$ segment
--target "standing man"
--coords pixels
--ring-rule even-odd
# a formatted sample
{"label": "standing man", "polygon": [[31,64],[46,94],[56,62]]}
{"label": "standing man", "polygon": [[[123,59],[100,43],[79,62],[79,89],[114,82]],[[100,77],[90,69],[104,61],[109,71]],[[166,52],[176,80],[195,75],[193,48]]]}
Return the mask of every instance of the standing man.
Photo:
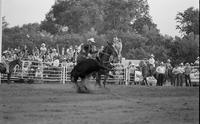
{"label": "standing man", "polygon": [[177,80],[178,86],[183,86],[184,80],[184,74],[185,70],[184,65],[182,62],[178,68],[179,73],[178,76],[178,82]]}
{"label": "standing man", "polygon": [[69,62],[73,62],[74,52],[73,47],[71,45],[67,50],[67,59]]}
{"label": "standing man", "polygon": [[163,86],[165,74],[166,68],[163,62],[161,62],[160,67],[159,65],[156,69],[157,74],[158,72],[158,77],[157,86]]}
{"label": "standing man", "polygon": [[47,53],[47,49],[45,43],[42,43],[40,49],[40,59],[41,57],[44,62],[46,51]]}
{"label": "standing man", "polygon": [[148,69],[146,61],[146,58],[139,63],[140,69],[140,70],[142,73],[143,79],[143,83],[146,85],[148,85],[147,80],[148,73]]}
{"label": "standing man", "polygon": [[173,68],[171,64],[171,60],[169,59],[168,58],[166,65],[166,81],[171,83],[172,86],[172,74],[173,76],[172,72]]}
{"label": "standing man", "polygon": [[185,73],[185,78],[186,86],[192,86],[191,81],[190,74],[192,69],[191,68],[190,64],[188,63],[186,63],[185,66],[185,71],[184,75]]}
{"label": "standing man", "polygon": [[199,57],[197,57],[196,61],[193,63],[198,66],[199,66]]}
{"label": "standing man", "polygon": [[120,39],[116,36],[116,37],[113,38],[113,46],[118,55],[118,59],[121,64],[122,54],[121,56],[122,48],[122,43]]}
{"label": "standing man", "polygon": [[155,67],[155,62],[154,55],[152,53],[151,56],[149,60],[149,62],[150,68],[149,66],[150,70],[150,76],[154,75],[153,74],[153,70]]}

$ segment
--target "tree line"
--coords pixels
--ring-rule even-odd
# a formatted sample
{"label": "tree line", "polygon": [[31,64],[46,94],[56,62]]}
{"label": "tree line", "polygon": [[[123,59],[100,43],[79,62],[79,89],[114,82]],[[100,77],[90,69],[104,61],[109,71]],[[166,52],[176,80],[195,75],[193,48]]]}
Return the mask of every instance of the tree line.
{"label": "tree line", "polygon": [[122,52],[122,56],[128,59],[141,59],[148,58],[152,53],[160,61],[165,61],[170,58],[174,64],[182,62],[194,62],[197,56],[199,56],[199,10],[191,7],[182,12],[178,12],[175,16],[177,23],[176,29],[180,31],[181,37],[176,36],[172,37],[168,35],[162,35],[156,25],[153,21],[149,13],[149,5],[147,0],[67,0],[54,4],[46,15],[45,19],[40,23],[34,23],[26,24],[22,26],[8,27],[9,24],[3,18],[3,50],[10,48],[14,48],[17,46],[23,47],[24,44],[30,49],[36,46],[39,47],[41,43],[46,43],[49,47],[56,46],[61,49],[61,47],[68,47],[71,45],[78,45],[85,42],[89,37],[94,37],[97,42],[97,47],[104,45],[107,41],[111,41],[113,36],[117,35],[122,41],[123,47]]}

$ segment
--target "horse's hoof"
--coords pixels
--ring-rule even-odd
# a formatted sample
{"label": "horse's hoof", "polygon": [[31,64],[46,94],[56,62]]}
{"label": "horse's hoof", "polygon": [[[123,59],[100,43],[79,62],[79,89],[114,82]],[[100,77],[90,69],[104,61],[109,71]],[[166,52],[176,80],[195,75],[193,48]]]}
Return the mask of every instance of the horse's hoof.
{"label": "horse's hoof", "polygon": [[89,93],[89,90],[87,88],[83,87],[78,87],[77,89],[77,93]]}

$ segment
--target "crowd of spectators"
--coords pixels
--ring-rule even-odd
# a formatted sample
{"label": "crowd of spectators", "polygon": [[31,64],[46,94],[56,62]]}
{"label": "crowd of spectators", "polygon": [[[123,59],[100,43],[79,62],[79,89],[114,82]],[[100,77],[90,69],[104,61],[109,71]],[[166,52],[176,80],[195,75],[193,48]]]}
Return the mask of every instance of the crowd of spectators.
{"label": "crowd of spectators", "polygon": [[[191,86],[191,80],[190,75],[192,71],[192,67],[195,66],[199,66],[199,57],[197,57],[196,61],[193,63],[181,63],[178,65],[172,66],[169,58],[165,63],[163,62],[156,61],[154,55],[152,54],[149,59],[146,58],[140,62],[140,63],[136,68],[136,65],[131,65],[134,63],[129,63],[128,67],[126,68],[132,67],[133,71],[138,70],[142,72],[143,80],[144,84],[147,84],[147,77],[152,76],[156,73],[157,85],[162,87],[164,83],[169,82],[172,84],[170,85],[179,86],[183,86],[183,82],[184,84],[185,82],[186,86]],[[47,48],[45,44],[43,42],[40,47],[35,47],[30,53],[25,45],[23,49],[18,48],[5,50],[2,55],[2,59],[6,61],[11,61],[21,56],[24,60],[30,61],[34,61],[50,63],[54,66],[59,66],[61,62],[65,61],[69,63],[71,62],[74,63],[76,62],[78,54],[81,50],[81,47],[83,44],[72,46],[71,45],[68,49],[62,48],[61,52],[59,54],[59,50],[55,48]],[[103,48],[98,49],[102,51]]]}
{"label": "crowd of spectators", "polygon": [[72,46],[66,49],[64,48],[63,47],[60,53],[59,50],[55,48],[47,48],[45,43],[42,43],[40,47],[36,47],[31,50],[33,51],[28,51],[27,47],[25,45],[24,48],[20,48],[10,49],[3,51],[2,55],[2,59],[6,61],[11,61],[17,58],[18,57],[22,57],[23,60],[28,61],[34,61],[50,63],[61,63],[63,61],[71,62],[75,62],[77,57],[78,52],[80,52],[80,49],[81,45],[79,46],[75,45],[74,47]]}
{"label": "crowd of spectators", "polygon": [[154,57],[152,54],[151,57],[149,59],[145,59],[141,61],[139,66],[142,73],[143,78],[143,82],[144,84],[148,84],[147,81],[147,77],[152,76],[156,77],[158,86],[162,86],[167,83],[171,83],[171,85],[176,86],[183,86],[184,84],[187,86],[191,86],[191,76],[190,78],[191,73],[196,73],[191,71],[199,71],[199,56],[194,63],[190,63],[186,62],[185,64],[183,63],[178,64],[174,66],[171,65],[171,61],[169,58],[165,63],[163,62],[155,61]]}

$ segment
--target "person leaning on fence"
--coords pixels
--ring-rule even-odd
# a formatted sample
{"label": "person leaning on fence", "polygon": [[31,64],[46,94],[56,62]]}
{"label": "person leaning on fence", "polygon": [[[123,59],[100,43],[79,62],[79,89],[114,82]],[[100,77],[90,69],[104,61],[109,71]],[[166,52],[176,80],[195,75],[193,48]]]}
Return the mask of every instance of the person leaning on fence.
{"label": "person leaning on fence", "polygon": [[127,80],[130,85],[133,83],[136,83],[134,81],[134,77],[136,68],[134,64],[130,61],[129,62],[127,68]]}
{"label": "person leaning on fence", "polygon": [[50,57],[52,60],[52,61],[55,59],[53,58],[59,55],[54,47],[52,50],[52,54],[51,52]]}
{"label": "person leaning on fence", "polygon": [[192,86],[191,81],[190,75],[192,70],[190,65],[191,64],[187,63],[185,65],[185,73],[184,71],[185,76],[185,80],[186,86]]}
{"label": "person leaning on fence", "polygon": [[156,69],[156,71],[158,74],[157,86],[163,86],[165,74],[166,68],[163,62],[161,62],[160,67],[159,65]]}
{"label": "person leaning on fence", "polygon": [[59,67],[60,63],[59,58],[59,56],[54,56],[53,61],[53,66],[55,67]]}

